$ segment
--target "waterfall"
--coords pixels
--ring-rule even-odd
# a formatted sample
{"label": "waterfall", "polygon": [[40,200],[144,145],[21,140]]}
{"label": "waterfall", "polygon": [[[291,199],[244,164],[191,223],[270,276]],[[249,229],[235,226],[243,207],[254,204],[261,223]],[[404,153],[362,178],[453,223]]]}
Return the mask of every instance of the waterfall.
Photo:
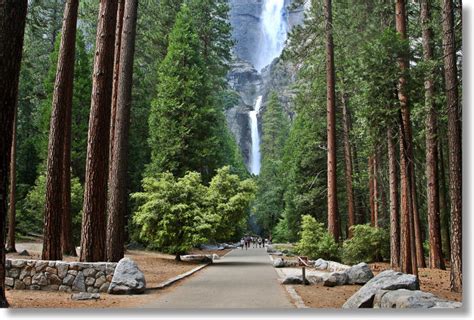
{"label": "waterfall", "polygon": [[284,46],[287,36],[287,27],[288,29],[287,21],[284,15],[284,6],[285,0],[264,0],[263,8],[261,18],[262,39],[257,62],[255,68],[259,71],[272,62],[272,60],[280,55]]}
{"label": "waterfall", "polygon": [[261,95],[256,98],[254,105],[254,110],[250,111],[249,114],[251,130],[251,147],[250,166],[250,170],[252,174],[257,175],[260,173],[261,157],[260,152],[260,137],[258,129],[258,122],[257,117],[260,110],[261,105],[262,101],[262,97]]}

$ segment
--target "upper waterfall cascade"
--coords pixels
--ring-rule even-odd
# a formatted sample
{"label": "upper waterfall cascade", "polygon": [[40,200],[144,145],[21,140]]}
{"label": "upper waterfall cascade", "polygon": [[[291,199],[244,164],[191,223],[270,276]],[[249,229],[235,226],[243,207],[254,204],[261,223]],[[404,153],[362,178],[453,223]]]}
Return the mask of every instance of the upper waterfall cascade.
{"label": "upper waterfall cascade", "polygon": [[260,138],[258,130],[258,119],[257,117],[259,113],[261,107],[262,99],[261,95],[257,97],[254,106],[254,110],[250,111],[249,113],[251,132],[252,143],[250,163],[250,170],[252,174],[257,175],[260,173],[261,158],[260,149]]}
{"label": "upper waterfall cascade", "polygon": [[264,0],[262,12],[260,21],[262,34],[261,44],[258,49],[258,58],[255,67],[259,72],[281,54],[287,38],[288,24],[285,13],[285,5],[284,7],[285,0]]}

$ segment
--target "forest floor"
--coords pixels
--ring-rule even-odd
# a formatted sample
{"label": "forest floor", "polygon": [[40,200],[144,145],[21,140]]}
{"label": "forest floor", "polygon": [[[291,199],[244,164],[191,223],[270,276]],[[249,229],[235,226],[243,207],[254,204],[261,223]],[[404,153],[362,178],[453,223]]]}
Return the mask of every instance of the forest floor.
{"label": "forest floor", "polygon": [[[362,286],[358,285],[350,285],[338,286],[330,288],[321,284],[308,286],[298,285],[294,285],[295,290],[301,297],[307,307],[314,308],[341,308],[344,303]],[[450,274],[449,270],[441,270],[422,268],[419,270],[420,288],[422,291],[429,292],[443,299],[458,301],[462,301],[462,293],[455,293],[450,291]],[[389,263],[374,263],[369,265],[375,275],[385,270],[390,269]]]}
{"label": "forest floor", "polygon": [[[75,301],[71,300],[71,293],[38,291],[32,290],[9,290],[5,293],[12,308],[134,308],[149,304],[154,301],[160,296],[174,289],[172,284],[170,287],[164,289],[156,290],[151,289],[140,295],[111,295],[101,292],[99,300]],[[157,252],[140,250],[128,250],[125,255],[135,261],[144,273],[147,284],[147,288],[152,288],[165,281],[173,277],[194,269],[201,264],[192,262],[176,261],[174,255],[170,255]],[[37,244],[20,244],[16,247],[18,248],[28,247],[30,256],[20,256],[16,253],[11,253],[7,254],[7,258],[36,259],[40,259],[40,251],[35,251]],[[193,249],[191,254],[211,254],[215,253],[222,256],[231,250],[221,250],[217,251]],[[78,261],[78,257],[65,257],[64,261]]]}

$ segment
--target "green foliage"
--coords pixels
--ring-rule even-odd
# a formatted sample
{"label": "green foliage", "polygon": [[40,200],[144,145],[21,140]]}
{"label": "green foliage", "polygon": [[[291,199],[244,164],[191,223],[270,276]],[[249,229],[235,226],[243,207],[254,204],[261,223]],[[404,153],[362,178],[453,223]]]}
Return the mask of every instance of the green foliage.
{"label": "green foliage", "polygon": [[308,258],[313,259],[321,258],[327,260],[339,260],[340,248],[333,238],[325,228],[324,224],[320,223],[313,217],[305,214],[302,218],[300,237],[298,244],[297,242],[296,251],[301,255],[308,256]]}
{"label": "green foliage", "polygon": [[276,93],[272,92],[265,112],[263,116],[262,131],[262,141],[260,148],[262,155],[262,161],[260,174],[258,177],[258,196],[255,202],[254,208],[258,223],[263,229],[263,233],[267,235],[271,233],[283,211],[284,204],[283,199],[284,188],[283,187],[283,178],[281,172],[283,147],[288,135],[288,120],[284,114]]}
{"label": "green foliage", "polygon": [[351,239],[344,241],[342,258],[345,264],[356,264],[360,262],[365,262],[367,263],[386,260],[390,255],[390,245],[389,234],[387,230],[382,228],[376,228],[369,225],[356,225],[352,227],[353,235]]}
{"label": "green foliage", "polygon": [[216,175],[211,181],[209,187],[203,185],[200,174],[196,172],[188,172],[184,177],[176,178],[169,172],[160,174],[156,177],[148,177],[143,180],[143,192],[135,193],[131,196],[139,205],[133,216],[133,222],[139,234],[139,239],[150,247],[178,255],[185,253],[195,245],[211,240],[228,240],[235,236],[247,216],[249,205],[254,195],[255,187],[251,180],[241,181],[237,175],[231,174],[229,166],[218,170]]}
{"label": "green foliage", "polygon": [[[38,176],[35,185],[28,193],[25,198],[19,204],[16,214],[16,218],[17,224],[16,229],[19,234],[26,235],[31,233],[36,234],[42,234],[43,228],[43,223],[46,195],[46,178],[44,174]],[[77,177],[73,177],[71,181],[71,212],[73,223],[73,237],[74,243],[79,244],[80,240],[80,231],[82,215],[83,187]]]}

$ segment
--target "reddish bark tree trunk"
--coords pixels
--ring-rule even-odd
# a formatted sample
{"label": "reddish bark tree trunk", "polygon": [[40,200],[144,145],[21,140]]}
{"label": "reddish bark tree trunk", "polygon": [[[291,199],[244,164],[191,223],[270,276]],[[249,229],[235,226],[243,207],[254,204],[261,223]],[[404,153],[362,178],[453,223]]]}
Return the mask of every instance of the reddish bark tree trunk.
{"label": "reddish bark tree trunk", "polygon": [[375,191],[374,170],[374,157],[370,155],[368,162],[369,185],[369,193],[370,215],[371,218],[370,221],[372,227],[376,226],[375,225],[376,210],[375,199]]}
{"label": "reddish bark tree trunk", "polygon": [[356,224],[355,213],[355,208],[354,193],[352,181],[353,174],[352,161],[352,156],[350,140],[350,121],[348,108],[347,103],[347,98],[343,92],[342,97],[343,123],[344,145],[345,170],[346,186],[346,190],[348,213],[348,222],[347,226],[348,230],[348,238],[352,238],[352,232],[351,227]]}
{"label": "reddish bark tree trunk", "polygon": [[[110,132],[109,155],[109,166],[111,166],[114,143],[115,128],[118,90],[118,84],[120,68],[120,61],[121,39],[123,24],[124,8],[125,4],[125,0],[118,0],[117,18],[116,22],[115,35],[114,65],[113,77],[112,94],[111,111]],[[110,168],[109,173],[110,175]]]}
{"label": "reddish bark tree trunk", "polygon": [[4,308],[8,307],[8,302],[5,295],[5,279],[6,275],[5,260],[5,237],[7,212],[8,184],[10,164],[11,160],[10,157],[12,142],[12,133],[15,110],[17,103],[18,88],[26,15],[28,2],[25,0],[0,0],[0,113],[0,308]]}
{"label": "reddish bark tree trunk", "polygon": [[452,0],[442,0],[442,16],[444,60],[444,67],[446,99],[446,104],[448,119],[449,173],[449,182],[451,206],[451,290],[457,292],[462,292],[462,188],[462,167],[461,110],[459,102],[458,84],[456,58],[453,5]]}
{"label": "reddish bark tree trunk", "polygon": [[66,118],[67,114],[72,107],[72,97],[74,76],[75,44],[76,29],[78,6],[78,0],[68,0],[65,7],[64,12],[60,50],[58,59],[56,77],[53,98],[48,151],[46,188],[45,221],[43,236],[43,245],[42,260],[62,260],[62,245],[61,245],[63,218],[64,185],[64,152],[66,125],[67,120]]}
{"label": "reddish bark tree trunk", "polygon": [[117,104],[115,130],[112,150],[109,181],[108,213],[107,236],[107,261],[118,261],[124,256],[124,219],[127,207],[127,192],[126,188],[127,168],[128,133],[129,129],[133,71],[133,63],[135,43],[136,25],[138,0],[126,0],[120,53]]}
{"label": "reddish bark tree trunk", "polygon": [[438,144],[439,156],[439,162],[440,192],[440,208],[441,230],[442,248],[443,254],[445,258],[449,258],[451,254],[450,245],[450,216],[447,202],[448,192],[446,188],[446,178],[444,157],[443,146],[441,143],[440,139],[438,139],[439,145]]}
{"label": "reddish bark tree trunk", "polygon": [[373,195],[374,201],[374,217],[373,226],[378,229],[379,213],[379,184],[377,172],[378,172],[378,158],[377,153],[376,151],[373,157],[373,174],[372,172],[373,180],[373,189],[374,197]]}
{"label": "reddish bark tree trunk", "polygon": [[328,155],[327,162],[328,204],[328,230],[337,242],[340,238],[340,232],[337,197],[336,154],[336,134],[335,111],[335,81],[334,58],[334,54],[332,16],[332,5],[331,0],[325,0],[324,3],[325,27],[326,33],[326,65],[327,97],[327,153]]}
{"label": "reddish bark tree trunk", "polygon": [[[401,177],[401,213],[402,221],[401,228],[410,230],[404,230],[402,237],[402,256],[401,260],[402,271],[408,273],[418,274],[417,266],[412,262],[417,261],[418,243],[421,239],[416,231],[417,225],[416,196],[414,182],[413,152],[411,129],[410,112],[406,90],[407,84],[407,79],[403,75],[398,78],[398,98],[400,103],[401,113],[401,153],[400,157]],[[405,0],[397,0],[395,9],[396,13],[396,29],[402,39],[407,39],[406,24],[406,15]],[[403,73],[408,69],[408,59],[405,55],[398,58],[399,67]],[[412,269],[406,265],[411,260]],[[411,254],[411,258],[406,256]]]}
{"label": "reddish bark tree trunk", "polygon": [[89,125],[84,197],[80,261],[104,261],[106,257],[105,247],[106,237],[106,213],[109,146],[111,97],[112,93],[113,67],[113,58],[117,9],[117,1],[111,0],[102,0],[100,4],[96,41],[96,51],[94,63],[93,84]]}
{"label": "reddish bark tree trunk", "polygon": [[396,148],[393,139],[393,129],[388,127],[387,132],[388,160],[389,170],[389,181],[390,213],[390,246],[391,268],[400,268],[400,241],[399,224],[398,201],[398,191],[397,166]]}
{"label": "reddish bark tree trunk", "polygon": [[12,134],[11,161],[10,159],[10,197],[9,201],[8,224],[8,228],[7,241],[6,252],[16,252],[15,240],[16,208],[16,140],[17,132],[16,134],[17,111],[16,107],[14,111],[14,116]]}
{"label": "reddish bark tree trunk", "polygon": [[[430,268],[444,269],[444,263],[442,257],[440,222],[439,197],[438,175],[437,122],[436,111],[434,101],[434,70],[432,67],[425,77],[424,85],[425,89],[425,106],[427,115],[426,122],[426,165],[427,187],[427,203],[429,232],[430,254],[429,253]],[[421,8],[420,17],[422,28],[422,39],[424,60],[428,63],[432,62],[433,57],[432,40],[432,31],[430,26],[431,20],[431,0],[421,0]]]}

